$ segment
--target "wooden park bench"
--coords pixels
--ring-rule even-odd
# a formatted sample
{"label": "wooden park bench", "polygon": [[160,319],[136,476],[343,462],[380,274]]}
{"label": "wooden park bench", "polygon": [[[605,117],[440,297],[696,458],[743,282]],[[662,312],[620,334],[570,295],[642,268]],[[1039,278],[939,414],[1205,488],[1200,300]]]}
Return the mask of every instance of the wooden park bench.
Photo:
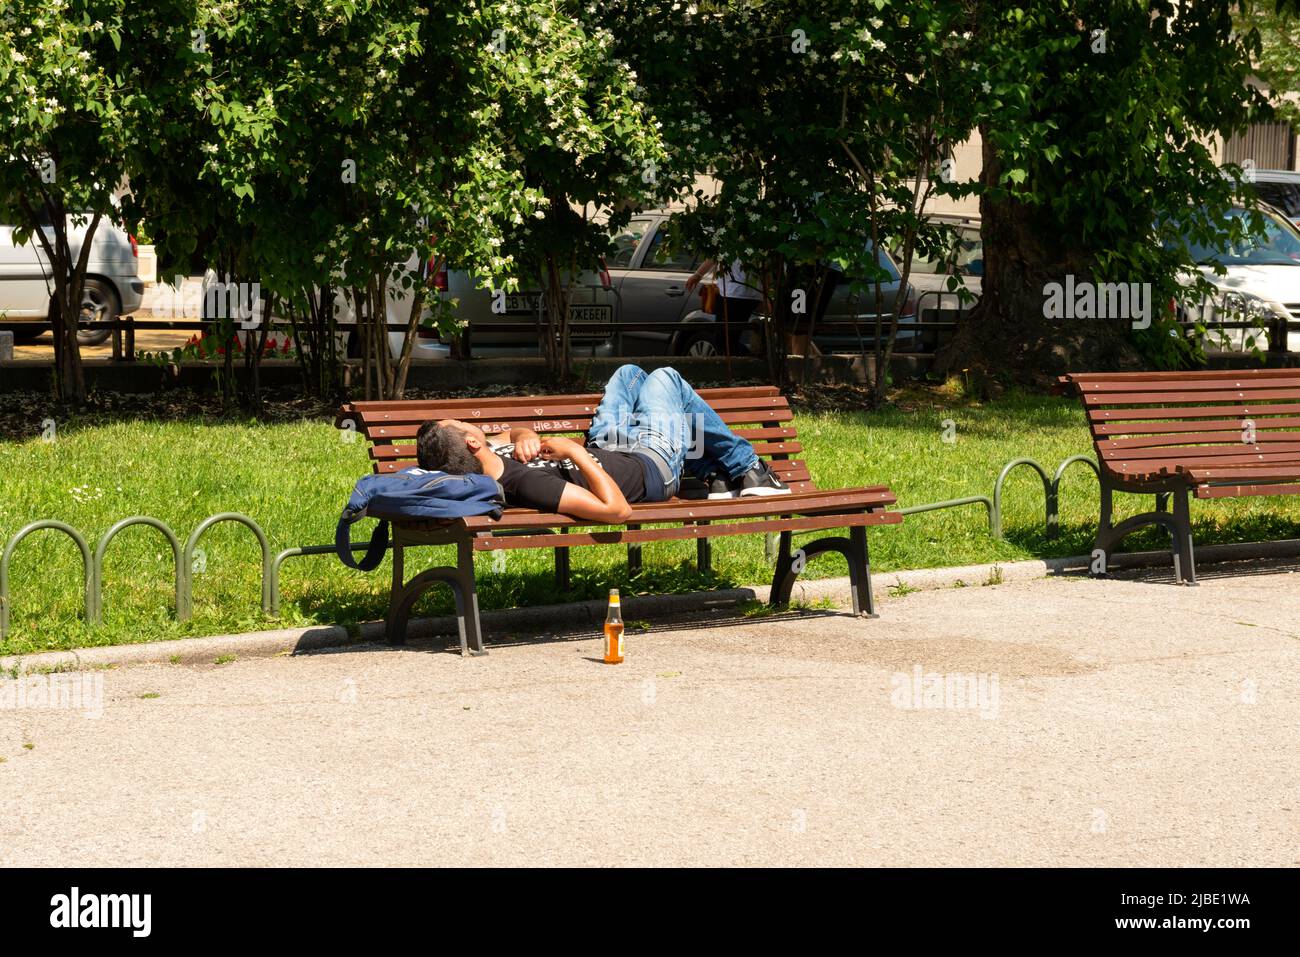
{"label": "wooden park bench", "polygon": [[[844,489],[818,489],[798,454],[801,450],[788,402],[774,386],[701,389],[700,394],[736,433],[750,440],[792,490],[790,495],[722,500],[675,498],[662,502],[633,504],[632,516],[623,527],[585,530],[594,522],[527,509],[507,508],[500,519],[478,516],[451,521],[392,520],[393,550],[392,589],[386,627],[389,643],[402,644],[412,607],[421,593],[439,582],[451,586],[456,604],[462,654],[484,654],[472,557],[481,550],[553,548],[557,590],[568,589],[570,548],[578,545],[627,544],[630,572],[639,571],[642,543],[672,540],[696,540],[698,569],[708,571],[711,562],[710,539],[748,533],[781,533],[770,601],[776,607],[787,605],[794,582],[808,560],[823,552],[838,551],[848,560],[854,614],[875,617],[865,526],[900,523],[903,515],[885,508],[897,500],[886,485]],[[341,407],[335,425],[361,433],[369,443],[375,472],[392,472],[415,465],[415,434],[423,422],[451,417],[476,423],[491,435],[521,424],[543,435],[583,433],[589,426],[601,394],[356,402]],[[457,565],[428,569],[406,582],[402,565],[405,547],[449,544],[457,547]],[[825,537],[793,550],[793,533],[847,527],[848,537]]]}
{"label": "wooden park bench", "polygon": [[[1145,525],[1160,524],[1169,530],[1173,543],[1175,579],[1180,583],[1196,584],[1188,499],[1300,494],[1300,369],[1259,369],[1242,371],[1215,371],[1070,374],[1060,378],[1061,387],[1077,390],[1085,407],[1100,467],[1101,511],[1096,546],[1109,562],[1110,552],[1126,535]],[[1155,510],[1112,524],[1112,498],[1115,491],[1155,495]],[[1172,496],[1173,512],[1166,510]]]}

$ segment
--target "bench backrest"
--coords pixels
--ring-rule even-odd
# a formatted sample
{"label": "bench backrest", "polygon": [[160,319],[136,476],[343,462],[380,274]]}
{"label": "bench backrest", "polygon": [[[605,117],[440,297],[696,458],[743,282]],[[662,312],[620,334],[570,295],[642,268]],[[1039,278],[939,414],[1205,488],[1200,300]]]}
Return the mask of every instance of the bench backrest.
{"label": "bench backrest", "polygon": [[1061,385],[1078,389],[1084,404],[1099,460],[1128,475],[1149,475],[1189,464],[1244,464],[1257,461],[1261,452],[1300,454],[1300,369],[1262,369],[1254,370],[1072,374],[1060,378]]}
{"label": "bench backrest", "polygon": [[[428,420],[454,418],[476,423],[489,435],[507,430],[513,426],[526,426],[541,434],[582,434],[587,430],[601,398],[600,392],[564,395],[354,402],[342,406],[336,418],[336,427],[357,431],[370,442],[370,454],[375,472],[394,472],[415,464],[415,437],[421,425]],[[698,393],[735,432],[753,443],[757,453],[770,461],[773,468],[796,492],[816,489],[804,462],[792,456],[802,452],[787,399],[772,385],[702,389]]]}

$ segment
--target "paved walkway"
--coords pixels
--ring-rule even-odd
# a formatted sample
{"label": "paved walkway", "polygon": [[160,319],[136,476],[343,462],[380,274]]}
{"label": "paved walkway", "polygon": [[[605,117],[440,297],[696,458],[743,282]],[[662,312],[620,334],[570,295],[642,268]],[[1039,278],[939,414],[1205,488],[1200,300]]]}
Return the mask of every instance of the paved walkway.
{"label": "paved walkway", "polygon": [[401,864],[1300,865],[1300,577],[1272,572],[1208,578],[1194,590],[1152,581],[1049,580],[923,593],[887,600],[876,622],[828,614],[652,630],[632,637],[624,666],[599,665],[596,640],[497,640],[488,658],[467,661],[439,651],[368,648],[204,666],[138,665],[102,672],[102,715],[31,707],[0,713],[0,864],[87,865],[132,864]]}

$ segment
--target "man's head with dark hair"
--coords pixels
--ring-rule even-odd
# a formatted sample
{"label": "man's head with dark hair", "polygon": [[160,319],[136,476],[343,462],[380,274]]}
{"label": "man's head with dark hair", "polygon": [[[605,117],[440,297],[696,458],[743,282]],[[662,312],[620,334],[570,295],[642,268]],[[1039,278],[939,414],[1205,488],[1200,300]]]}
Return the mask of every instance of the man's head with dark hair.
{"label": "man's head with dark hair", "polygon": [[457,474],[483,473],[483,468],[470,443],[477,443],[480,449],[485,443],[485,438],[480,442],[463,427],[459,428],[444,421],[440,422],[428,421],[422,425],[417,435],[417,460],[421,468]]}

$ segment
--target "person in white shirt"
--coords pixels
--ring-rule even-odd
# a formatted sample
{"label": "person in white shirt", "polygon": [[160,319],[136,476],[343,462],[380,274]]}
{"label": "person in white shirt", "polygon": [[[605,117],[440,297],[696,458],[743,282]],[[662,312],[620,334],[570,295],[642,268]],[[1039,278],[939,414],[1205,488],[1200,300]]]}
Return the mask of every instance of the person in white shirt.
{"label": "person in white shirt", "polygon": [[727,322],[741,324],[747,323],[762,300],[762,291],[755,285],[750,283],[739,260],[734,261],[728,270],[719,273],[717,261],[707,258],[686,282],[686,288],[689,294],[708,274],[715,274],[720,298],[715,310],[718,318]]}

